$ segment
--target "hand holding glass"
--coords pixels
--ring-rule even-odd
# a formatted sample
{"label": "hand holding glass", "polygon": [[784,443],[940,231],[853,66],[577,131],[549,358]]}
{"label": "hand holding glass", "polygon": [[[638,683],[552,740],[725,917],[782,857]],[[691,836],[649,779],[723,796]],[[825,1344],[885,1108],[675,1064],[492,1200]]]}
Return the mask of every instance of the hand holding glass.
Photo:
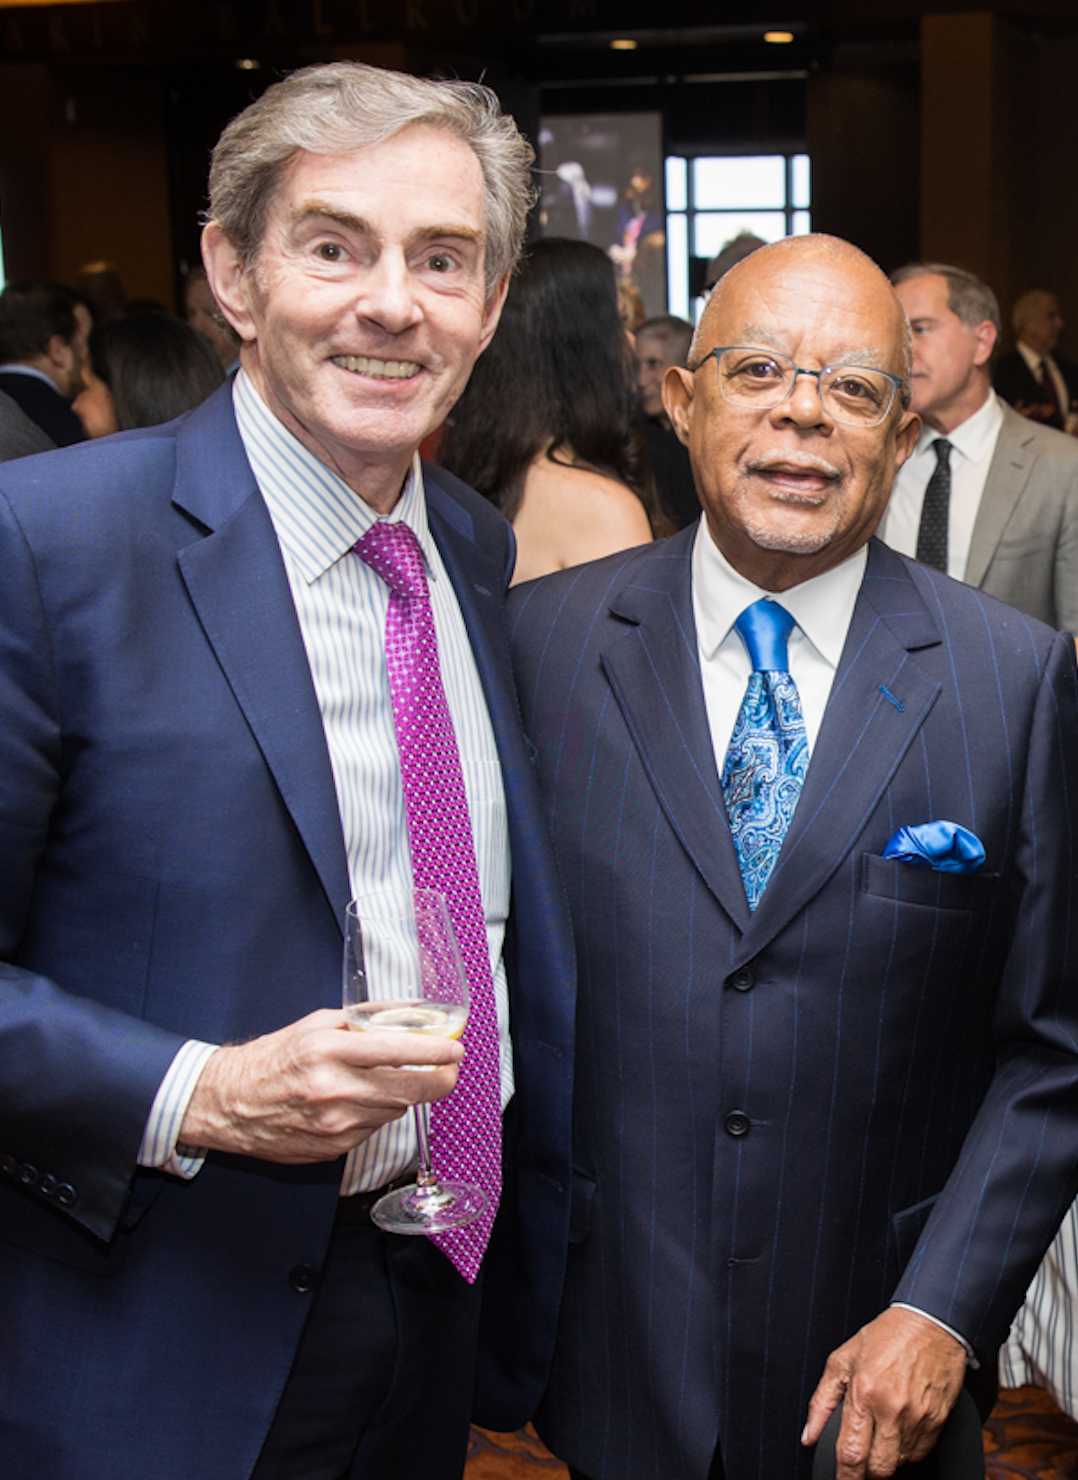
{"label": "hand holding glass", "polygon": [[[343,982],[343,1006],[350,1028],[360,1031],[406,1032],[460,1038],[468,1017],[468,983],[445,898],[441,892],[417,888],[385,891],[355,899],[347,906]],[[371,1218],[386,1231],[409,1234],[427,1234],[461,1227],[477,1219],[487,1205],[486,1193],[474,1184],[439,1179],[431,1167],[426,1103],[412,1106],[420,1155],[416,1184],[387,1193],[372,1207]]]}

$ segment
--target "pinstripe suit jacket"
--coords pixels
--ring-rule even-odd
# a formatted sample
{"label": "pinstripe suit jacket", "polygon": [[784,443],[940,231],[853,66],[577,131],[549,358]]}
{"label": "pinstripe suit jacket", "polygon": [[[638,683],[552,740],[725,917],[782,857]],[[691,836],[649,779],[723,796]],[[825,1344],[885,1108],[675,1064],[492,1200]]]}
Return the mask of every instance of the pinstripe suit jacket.
{"label": "pinstripe suit jacket", "polygon": [[[798,1433],[828,1352],[896,1297],[954,1326],[990,1361],[1078,1181],[1078,999],[1071,925],[1078,840],[1078,735],[1073,644],[1022,614],[871,543],[867,571],[801,798],[772,880],[754,916],[749,914],[726,819],[701,689],[690,593],[691,530],[672,539],[518,588],[509,603],[518,687],[574,920],[579,968],[573,1207],[568,1268],[555,1365],[538,1424],[551,1447],[596,1480],[704,1480],[718,1439],[730,1480],[785,1480],[808,1472]],[[883,846],[898,826],[942,818],[968,826],[985,842],[987,861],[975,875],[942,874],[883,859]]]}

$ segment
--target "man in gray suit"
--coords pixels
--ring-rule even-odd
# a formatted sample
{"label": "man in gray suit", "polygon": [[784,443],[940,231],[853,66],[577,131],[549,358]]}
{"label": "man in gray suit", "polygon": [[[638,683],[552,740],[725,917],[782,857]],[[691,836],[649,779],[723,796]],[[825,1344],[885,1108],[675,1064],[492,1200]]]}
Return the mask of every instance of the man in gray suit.
{"label": "man in gray suit", "polygon": [[0,390],[0,462],[14,459],[54,448],[55,444],[47,434],[33,422],[11,398]]}
{"label": "man in gray suit", "polygon": [[885,542],[1058,628],[1078,633],[1078,443],[1061,433],[1028,421],[1000,399],[992,390],[990,364],[1000,330],[999,306],[990,288],[964,269],[936,263],[913,263],[891,277],[913,329],[913,409],[922,416],[923,429],[915,450],[896,478],[892,498],[879,532]]}

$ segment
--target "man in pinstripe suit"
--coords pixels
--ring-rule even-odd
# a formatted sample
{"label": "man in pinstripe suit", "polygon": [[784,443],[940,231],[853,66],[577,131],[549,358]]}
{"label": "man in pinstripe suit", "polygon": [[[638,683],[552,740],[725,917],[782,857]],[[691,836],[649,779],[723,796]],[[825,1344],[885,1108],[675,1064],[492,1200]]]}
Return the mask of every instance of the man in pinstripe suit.
{"label": "man in pinstripe suit", "polygon": [[[920,427],[909,407],[909,329],[893,291],[872,263],[847,243],[811,236],[762,249],[730,273],[708,303],[688,368],[667,373],[669,416],[689,448],[706,518],[674,539],[517,588],[510,603],[516,674],[576,932],[579,973],[573,1203],[568,1266],[554,1370],[537,1423],[548,1444],[589,1480],[775,1480],[806,1475],[826,1417],[843,1398],[840,1480],[882,1477],[928,1452],[970,1369],[987,1369],[1074,1189],[1078,1117],[1078,986],[1072,938],[1078,831],[1078,739],[1074,643],[1012,609],[898,555],[870,538]],[[798,690],[811,759],[769,883],[750,911],[720,785],[725,752],[752,666],[733,624],[744,607],[773,596],[793,615],[788,671]],[[893,833],[939,820],[970,830],[985,847],[981,867],[954,873],[884,855]],[[880,420],[848,405],[867,390],[880,395]]]}
{"label": "man in pinstripe suit", "polygon": [[[345,63],[293,73],[232,122],[215,150],[204,254],[215,295],[243,342],[239,374],[188,418],[4,467],[0,495],[0,1472],[15,1480],[460,1480],[476,1383],[481,1281],[504,1257],[517,1277],[491,1306],[484,1350],[512,1349],[512,1370],[488,1364],[481,1387],[484,1421],[509,1428],[526,1422],[542,1389],[553,1336],[568,1214],[572,956],[512,684],[502,602],[514,561],[510,526],[474,491],[420,462],[415,449],[451,407],[494,329],[528,214],[530,149],[488,90]],[[498,1108],[506,1153],[497,1234],[463,1269],[430,1240],[383,1235],[368,1215],[387,1183],[412,1180],[411,1104],[451,1095],[462,1048],[448,1040],[349,1033],[340,1008],[342,927],[349,897],[413,883],[415,834],[426,834],[468,884],[473,974],[489,1005],[489,1159],[497,1186]],[[390,587],[355,549],[371,533],[411,552],[409,603],[425,641],[425,694],[444,692],[440,775],[459,782],[454,829],[432,784],[403,785],[386,651]]]}

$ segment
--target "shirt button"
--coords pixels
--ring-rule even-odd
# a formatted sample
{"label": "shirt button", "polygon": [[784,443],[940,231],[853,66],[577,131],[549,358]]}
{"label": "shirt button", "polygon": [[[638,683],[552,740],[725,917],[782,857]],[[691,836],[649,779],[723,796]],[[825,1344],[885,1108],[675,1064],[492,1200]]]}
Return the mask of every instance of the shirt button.
{"label": "shirt button", "polygon": [[9,1153],[5,1153],[0,1156],[0,1171],[7,1175],[13,1175],[17,1172],[18,1166],[17,1159]]}
{"label": "shirt button", "polygon": [[754,987],[756,980],[754,972],[747,966],[737,970],[730,979],[730,983],[735,990],[746,993]]}
{"label": "shirt button", "polygon": [[38,1190],[40,1194],[47,1197],[51,1197],[56,1193],[58,1184],[56,1178],[51,1174],[47,1173],[42,1175],[38,1184]]}
{"label": "shirt button", "polygon": [[735,1111],[729,1113],[725,1118],[724,1125],[727,1133],[732,1137],[739,1138],[747,1134],[750,1128],[750,1121],[747,1115],[742,1111]]}
{"label": "shirt button", "polygon": [[297,1264],[289,1273],[289,1282],[291,1286],[297,1293],[306,1294],[312,1292],[317,1282],[318,1272],[314,1267],[308,1264]]}
{"label": "shirt button", "polygon": [[29,1188],[35,1187],[39,1180],[39,1172],[32,1164],[23,1164],[18,1167],[16,1175],[19,1182],[23,1185]]}
{"label": "shirt button", "polygon": [[56,1195],[57,1201],[62,1205],[70,1208],[78,1201],[78,1195],[76,1190],[71,1184],[61,1183],[57,1186]]}

